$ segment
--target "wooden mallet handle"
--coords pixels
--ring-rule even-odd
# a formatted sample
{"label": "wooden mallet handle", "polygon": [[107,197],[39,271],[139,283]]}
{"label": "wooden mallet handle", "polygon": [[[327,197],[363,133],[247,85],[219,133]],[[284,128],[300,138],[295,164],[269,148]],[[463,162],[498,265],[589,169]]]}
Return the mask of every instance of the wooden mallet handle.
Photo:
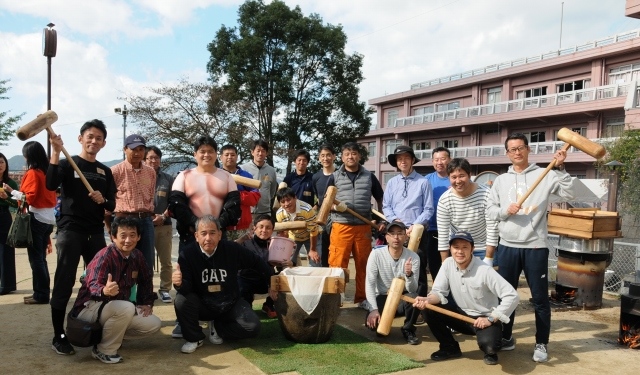
{"label": "wooden mallet handle", "polygon": [[[404,290],[405,284],[404,278],[397,277],[393,279],[391,286],[388,291],[387,298],[384,307],[377,330],[377,333],[385,336],[389,334],[400,300],[403,300],[409,303],[414,303],[416,299],[402,294]],[[471,324],[475,324],[475,319],[431,304],[427,304],[426,308]]]}
{"label": "wooden mallet handle", "polygon": [[236,183],[237,184],[250,187],[252,188],[259,189],[261,186],[261,181],[234,174],[230,174]]}
{"label": "wooden mallet handle", "polygon": [[306,229],[307,227],[307,222],[305,221],[292,221],[288,222],[279,222],[274,224],[274,231],[279,232],[277,231],[290,230],[297,230]]}
{"label": "wooden mallet handle", "polygon": [[[69,163],[74,170],[78,175],[82,182],[90,193],[94,193],[94,190],[89,183],[75,162],[70,155],[62,145],[61,150]],[[51,138],[57,137],[51,126],[47,126],[46,129]]]}

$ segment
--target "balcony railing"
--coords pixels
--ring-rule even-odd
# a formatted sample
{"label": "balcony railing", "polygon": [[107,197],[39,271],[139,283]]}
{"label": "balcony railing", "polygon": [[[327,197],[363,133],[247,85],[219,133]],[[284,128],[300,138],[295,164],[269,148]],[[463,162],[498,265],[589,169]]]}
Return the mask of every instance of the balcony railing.
{"label": "balcony railing", "polygon": [[525,58],[521,58],[501,63],[490,65],[483,68],[475,69],[461,73],[421,82],[411,85],[411,90],[435,85],[492,72],[525,64],[549,59],[604,46],[640,37],[640,29],[625,32],[612,36],[607,37],[580,45],[549,52]]}
{"label": "balcony railing", "polygon": [[[503,145],[488,145],[486,146],[463,147],[455,148],[449,148],[451,154],[451,158],[464,158],[487,157],[506,156],[506,151]],[[535,154],[555,154],[555,152],[561,149],[565,142],[561,141],[557,141],[553,142],[544,142],[530,143],[530,155]],[[428,160],[432,158],[432,149],[428,150],[414,150],[416,157],[422,160]],[[593,140],[593,141],[600,144],[605,144],[614,140],[616,138],[601,138]],[[582,151],[574,147],[570,147],[567,153],[582,153]]]}
{"label": "balcony railing", "polygon": [[630,85],[629,83],[622,83],[578,90],[574,91],[520,99],[477,106],[413,116],[396,119],[395,123],[392,127],[421,124],[457,119],[475,117],[539,108],[550,107],[605,99],[623,96],[626,96]]}

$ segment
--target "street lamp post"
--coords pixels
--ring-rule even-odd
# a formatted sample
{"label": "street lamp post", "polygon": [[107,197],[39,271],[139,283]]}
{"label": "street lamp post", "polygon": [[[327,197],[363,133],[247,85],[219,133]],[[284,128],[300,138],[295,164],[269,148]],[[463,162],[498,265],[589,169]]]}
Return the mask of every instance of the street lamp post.
{"label": "street lamp post", "polygon": [[[51,68],[52,58],[56,56],[57,46],[57,35],[56,30],[52,29],[55,25],[53,23],[49,23],[46,28],[43,29],[43,42],[42,40],[43,55],[47,57],[47,63],[48,67],[47,74],[47,110],[51,110]],[[47,136],[47,153],[50,158],[51,150],[50,140]]]}
{"label": "street lamp post", "polygon": [[126,157],[125,158],[124,146],[124,142],[126,138],[126,120],[128,112],[127,109],[126,104],[121,108],[119,107],[114,109],[115,113],[120,114],[122,115],[123,119],[123,161]]}

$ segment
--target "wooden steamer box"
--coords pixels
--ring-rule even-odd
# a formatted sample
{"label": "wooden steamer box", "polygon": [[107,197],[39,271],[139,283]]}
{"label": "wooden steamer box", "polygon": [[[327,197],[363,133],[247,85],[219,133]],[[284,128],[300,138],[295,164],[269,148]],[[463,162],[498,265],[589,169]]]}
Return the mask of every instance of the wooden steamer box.
{"label": "wooden steamer box", "polygon": [[548,233],[589,240],[607,238],[615,238],[622,237],[621,232],[621,219],[617,212],[604,211],[594,208],[574,208],[566,210],[553,208],[548,215]]}

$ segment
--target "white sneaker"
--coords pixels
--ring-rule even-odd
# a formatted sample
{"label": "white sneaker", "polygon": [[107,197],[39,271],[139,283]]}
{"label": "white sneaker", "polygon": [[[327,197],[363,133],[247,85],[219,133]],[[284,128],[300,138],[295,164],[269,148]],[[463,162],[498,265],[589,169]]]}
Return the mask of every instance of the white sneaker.
{"label": "white sneaker", "polygon": [[533,361],[538,362],[548,362],[547,345],[545,344],[536,344],[535,347],[533,357]]}
{"label": "white sneaker", "polygon": [[159,291],[159,295],[160,299],[163,303],[170,303],[172,302],[172,298],[170,295],[167,291]]}
{"label": "white sneaker", "polygon": [[212,344],[219,345],[223,343],[223,340],[217,333],[214,326],[214,322],[213,320],[209,322],[209,329],[210,333],[209,336],[209,340]]}
{"label": "white sneaker", "polygon": [[203,345],[204,340],[200,340],[196,342],[187,342],[182,346],[181,351],[182,352],[188,354],[195,352],[195,350]]}

